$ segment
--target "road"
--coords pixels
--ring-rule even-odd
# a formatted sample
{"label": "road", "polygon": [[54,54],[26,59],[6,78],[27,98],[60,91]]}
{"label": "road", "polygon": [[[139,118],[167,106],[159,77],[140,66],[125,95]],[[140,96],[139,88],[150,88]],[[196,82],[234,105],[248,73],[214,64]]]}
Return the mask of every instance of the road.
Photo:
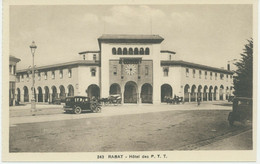
{"label": "road", "polygon": [[[15,108],[10,111],[10,152],[94,152],[99,151],[103,152],[114,151],[140,151],[171,150],[220,150],[252,149],[252,127],[251,123],[245,124],[238,123],[233,127],[228,126],[227,116],[231,109],[230,104],[223,104],[205,103],[198,107],[194,104],[178,105],[144,105],[140,106],[136,105],[120,106],[116,107],[112,106],[103,108],[102,113],[86,113],[79,115],[63,114],[60,107],[53,109],[51,114],[47,115],[49,108],[37,116],[32,116],[19,114]],[[232,146],[228,139],[239,142],[245,138],[244,145]],[[242,135],[246,133],[247,138]]]}

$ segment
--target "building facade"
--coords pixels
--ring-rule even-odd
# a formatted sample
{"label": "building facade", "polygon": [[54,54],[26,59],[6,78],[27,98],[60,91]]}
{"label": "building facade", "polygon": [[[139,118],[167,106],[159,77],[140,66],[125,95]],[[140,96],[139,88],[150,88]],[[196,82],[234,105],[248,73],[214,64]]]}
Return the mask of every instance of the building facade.
{"label": "building facade", "polygon": [[11,106],[15,105],[16,101],[15,103],[16,95],[15,91],[16,89],[16,64],[21,60],[13,56],[9,56],[9,106]]}
{"label": "building facade", "polygon": [[[161,50],[161,44],[164,39],[158,35],[103,35],[98,38],[99,51],[85,51],[80,53],[82,60],[46,66],[38,67],[37,70],[35,84],[35,94],[37,102],[55,102],[56,99],[64,100],[66,96],[81,95],[91,97],[95,96],[101,98],[107,97],[112,94],[120,94],[124,103],[160,103],[164,101],[164,97],[171,97],[178,96],[183,97],[185,101],[197,101],[198,96],[204,101],[225,100],[232,94],[233,82],[232,76],[233,72],[227,70],[188,62],[175,59],[175,51]],[[24,102],[29,102],[31,98],[31,91],[32,75],[26,70],[19,70],[17,73],[17,90],[16,88],[17,101]]]}

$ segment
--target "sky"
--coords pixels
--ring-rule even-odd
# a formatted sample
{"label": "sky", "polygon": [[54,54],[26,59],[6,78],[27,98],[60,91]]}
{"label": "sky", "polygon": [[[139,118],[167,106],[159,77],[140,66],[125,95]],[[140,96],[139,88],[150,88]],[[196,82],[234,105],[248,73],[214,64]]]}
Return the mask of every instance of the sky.
{"label": "sky", "polygon": [[161,46],[163,50],[175,51],[178,59],[205,65],[217,67],[226,67],[228,60],[236,59],[240,59],[240,55],[243,51],[244,46],[253,35],[253,22],[252,5],[80,5],[76,5],[28,6],[24,5],[22,6],[10,6],[10,54],[21,59],[17,66],[19,70],[27,68],[32,64],[32,55],[29,47],[33,40],[37,46],[35,57],[35,62],[36,66],[40,66],[82,59],[78,53],[83,51],[92,50],[99,50],[97,38],[104,34],[157,34],[165,38]]}

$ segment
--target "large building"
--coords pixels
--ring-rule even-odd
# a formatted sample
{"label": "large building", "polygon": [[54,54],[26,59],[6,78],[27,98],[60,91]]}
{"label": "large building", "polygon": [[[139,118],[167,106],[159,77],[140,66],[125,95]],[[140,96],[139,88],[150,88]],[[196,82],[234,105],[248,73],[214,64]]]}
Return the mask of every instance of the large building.
{"label": "large building", "polygon": [[[165,97],[182,96],[186,102],[196,101],[199,96],[203,101],[225,100],[232,94],[233,82],[232,76],[233,72],[228,70],[197,64],[180,60],[176,60],[174,51],[166,50],[161,50],[161,44],[164,39],[158,35],[103,35],[98,38],[99,51],[88,51],[80,52],[82,59],[77,61],[38,67],[37,70],[35,84],[35,94],[37,102],[55,102],[56,99],[64,100],[66,96],[80,95],[103,98],[113,94],[120,94],[124,103],[159,103],[163,102]],[[16,91],[17,97],[17,101],[24,102],[29,102],[32,95],[31,83],[32,77],[28,70],[19,70],[17,73],[17,87]]]}

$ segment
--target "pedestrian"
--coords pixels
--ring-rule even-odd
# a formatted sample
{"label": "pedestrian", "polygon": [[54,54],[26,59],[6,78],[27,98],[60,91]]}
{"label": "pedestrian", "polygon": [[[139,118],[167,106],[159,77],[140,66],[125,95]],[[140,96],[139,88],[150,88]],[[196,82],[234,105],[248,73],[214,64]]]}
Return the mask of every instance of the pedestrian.
{"label": "pedestrian", "polygon": [[197,100],[197,105],[200,106],[200,102],[201,100],[199,96]]}

